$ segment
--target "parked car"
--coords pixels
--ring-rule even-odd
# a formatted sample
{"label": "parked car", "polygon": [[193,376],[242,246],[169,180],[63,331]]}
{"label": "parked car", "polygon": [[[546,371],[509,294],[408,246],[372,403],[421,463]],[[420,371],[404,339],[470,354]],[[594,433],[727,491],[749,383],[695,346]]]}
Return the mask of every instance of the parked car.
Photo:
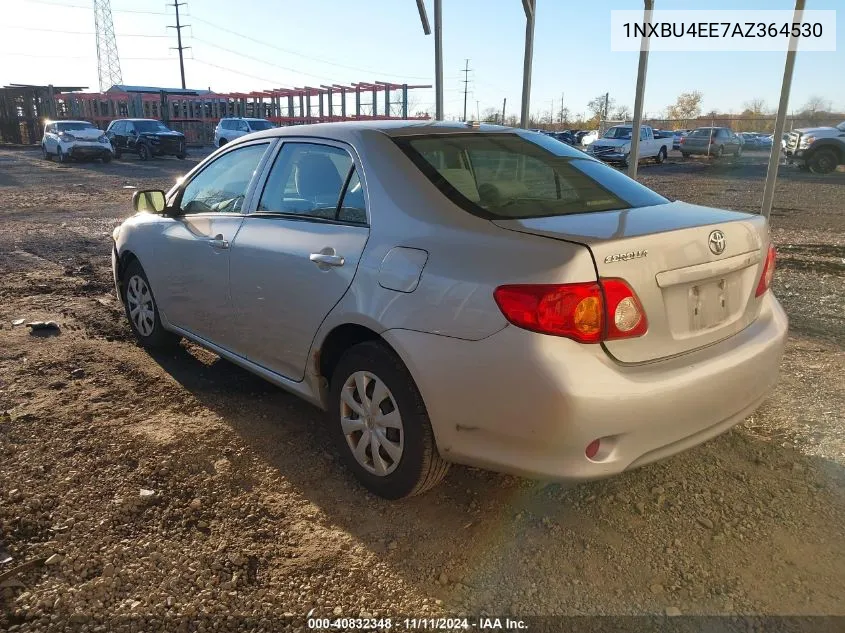
{"label": "parked car", "polygon": [[845,121],[834,127],[800,128],[792,131],[788,136],[784,148],[784,152],[789,163],[798,163],[800,168],[807,169],[818,174],[826,174],[835,170],[838,165],[845,164]]}
{"label": "parked car", "polygon": [[339,455],[364,486],[392,499],[423,492],[441,480],[451,462],[544,479],[575,481],[610,476],[677,453],[724,432],[751,414],[776,382],[787,329],[786,315],[769,289],[776,259],[764,216],[673,202],[574,148],[541,134],[489,125],[410,121],[372,121],[278,128],[233,141],[206,158],[169,191],[141,191],[133,196],[136,214],[114,230],[112,260],[116,288],[134,334],[145,347],[166,346],[184,336],[326,410]]}
{"label": "parked car", "polygon": [[59,162],[65,162],[72,159],[85,158],[97,158],[109,163],[113,154],[113,149],[108,139],[103,132],[90,122],[74,120],[46,122],[41,144],[43,157],[49,161],[55,156]]}
{"label": "parked car", "polygon": [[743,141],[741,137],[733,133],[730,128],[722,127],[702,127],[694,130],[681,140],[680,150],[685,158],[693,154],[702,154],[711,155],[716,158],[720,158],[726,153],[731,153],[736,157],[740,156],[743,150]]}
{"label": "parked car", "polygon": [[582,136],[580,140],[580,144],[585,147],[590,145],[599,138],[599,130],[591,130],[593,131],[588,131],[584,134]]}
{"label": "parked car", "polygon": [[680,140],[690,132],[690,130],[683,129],[681,130],[673,130],[673,149],[678,150],[680,146]]}
{"label": "parked car", "polygon": [[273,124],[266,119],[260,118],[223,118],[218,123],[215,129],[214,138],[214,143],[215,147],[220,147],[228,142],[247,134],[258,131],[262,131],[273,128]]}
{"label": "parked car", "polygon": [[155,156],[164,156],[171,155],[183,160],[186,156],[186,149],[185,136],[181,133],[170,129],[160,121],[152,119],[119,119],[111,122],[107,129],[106,134],[114,147],[115,158],[121,158],[123,153],[136,153],[141,160],[148,160]]}
{"label": "parked car", "polygon": [[759,136],[755,133],[744,132],[736,135],[742,139],[743,143],[744,149],[758,149],[760,146]]}
{"label": "parked car", "polygon": [[569,145],[575,145],[576,143],[574,138],[572,134],[568,131],[560,131],[562,132],[557,132],[553,135],[556,139]]}
{"label": "parked car", "polygon": [[757,138],[758,145],[760,149],[767,150],[771,149],[773,142],[773,135],[769,135],[761,134]]}
{"label": "parked car", "polygon": [[[620,125],[609,128],[602,138],[592,143],[587,150],[589,154],[605,162],[627,165],[630,158],[632,135],[633,126],[629,125]],[[670,137],[656,138],[653,129],[649,126],[641,126],[640,140],[638,153],[639,159],[652,158],[658,163],[662,163],[667,156],[671,142]]]}

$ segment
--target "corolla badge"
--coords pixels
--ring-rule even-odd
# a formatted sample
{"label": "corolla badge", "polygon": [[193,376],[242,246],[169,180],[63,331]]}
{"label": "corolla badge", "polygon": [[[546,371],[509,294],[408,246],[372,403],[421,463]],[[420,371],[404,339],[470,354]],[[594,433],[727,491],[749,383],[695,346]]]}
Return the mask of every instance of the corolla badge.
{"label": "corolla badge", "polygon": [[714,254],[719,255],[725,251],[726,245],[726,240],[723,232],[719,230],[715,230],[710,233],[708,240],[708,244],[710,249]]}
{"label": "corolla badge", "polygon": [[611,263],[622,262],[640,258],[647,257],[648,253],[647,249],[640,249],[642,250],[632,251],[625,253],[612,254],[605,257],[604,263]]}

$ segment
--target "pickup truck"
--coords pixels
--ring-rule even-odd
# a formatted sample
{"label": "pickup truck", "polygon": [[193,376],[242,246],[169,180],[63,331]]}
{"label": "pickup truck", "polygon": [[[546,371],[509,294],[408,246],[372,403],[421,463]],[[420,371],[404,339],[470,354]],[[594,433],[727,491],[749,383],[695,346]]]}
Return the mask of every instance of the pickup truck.
{"label": "pickup truck", "polygon": [[833,172],[840,165],[845,164],[845,121],[834,127],[802,128],[791,131],[786,138],[783,148],[787,161],[791,163],[798,163],[799,167],[807,169],[816,174],[825,174]]}
{"label": "pickup truck", "polygon": [[[630,157],[632,137],[632,125],[618,125],[608,129],[603,136],[591,144],[586,153],[606,162],[627,165]],[[641,126],[639,149],[639,160],[652,158],[659,164],[665,160],[672,145],[672,138],[655,138],[654,130],[648,126]]]}

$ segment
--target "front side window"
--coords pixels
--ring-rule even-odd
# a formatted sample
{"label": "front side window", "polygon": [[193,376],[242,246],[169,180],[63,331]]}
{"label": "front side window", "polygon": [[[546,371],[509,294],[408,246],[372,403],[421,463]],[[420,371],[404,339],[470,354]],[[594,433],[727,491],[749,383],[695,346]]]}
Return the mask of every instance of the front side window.
{"label": "front side window", "polygon": [[246,122],[241,120],[237,122],[237,130],[240,131],[244,132],[248,132],[249,130],[248,126]]}
{"label": "front side window", "polygon": [[454,202],[470,213],[490,219],[514,219],[555,216],[665,204],[669,201],[617,171],[550,137],[528,133],[478,133],[399,137],[394,140],[399,146],[435,185]]}
{"label": "front side window", "polygon": [[337,147],[307,143],[285,143],[278,155],[270,172],[258,206],[258,211],[329,220],[337,220],[341,197],[353,173],[353,161],[348,152]]}
{"label": "front side window", "polygon": [[269,144],[263,143],[239,148],[228,152],[216,159],[189,182],[183,192],[180,203],[180,208],[184,214],[212,213],[239,213],[255,171]]}

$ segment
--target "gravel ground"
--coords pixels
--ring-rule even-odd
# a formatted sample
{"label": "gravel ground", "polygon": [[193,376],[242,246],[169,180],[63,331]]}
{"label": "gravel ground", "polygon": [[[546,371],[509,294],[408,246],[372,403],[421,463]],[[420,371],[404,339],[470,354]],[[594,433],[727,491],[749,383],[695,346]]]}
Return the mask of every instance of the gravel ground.
{"label": "gravel ground", "polygon": [[[845,410],[845,215],[845,173],[821,178],[783,167],[772,220],[779,257],[774,286],[792,321],[779,387],[756,414],[730,432],[683,455],[604,481],[566,489],[456,466],[442,486],[419,498],[392,504],[369,495],[338,465],[322,413],[190,343],[172,355],[152,356],[134,344],[110,284],[109,232],[128,212],[129,186],[166,188],[193,163],[170,159],[63,165],[45,162],[33,151],[0,150],[0,573],[0,630],[305,630],[304,614],[347,616],[665,614],[845,614]],[[754,212],[761,203],[765,157],[745,156],[740,162],[672,159],[663,166],[642,166],[640,180],[660,192],[687,201]],[[14,319],[57,321],[60,334],[36,337]]]}

